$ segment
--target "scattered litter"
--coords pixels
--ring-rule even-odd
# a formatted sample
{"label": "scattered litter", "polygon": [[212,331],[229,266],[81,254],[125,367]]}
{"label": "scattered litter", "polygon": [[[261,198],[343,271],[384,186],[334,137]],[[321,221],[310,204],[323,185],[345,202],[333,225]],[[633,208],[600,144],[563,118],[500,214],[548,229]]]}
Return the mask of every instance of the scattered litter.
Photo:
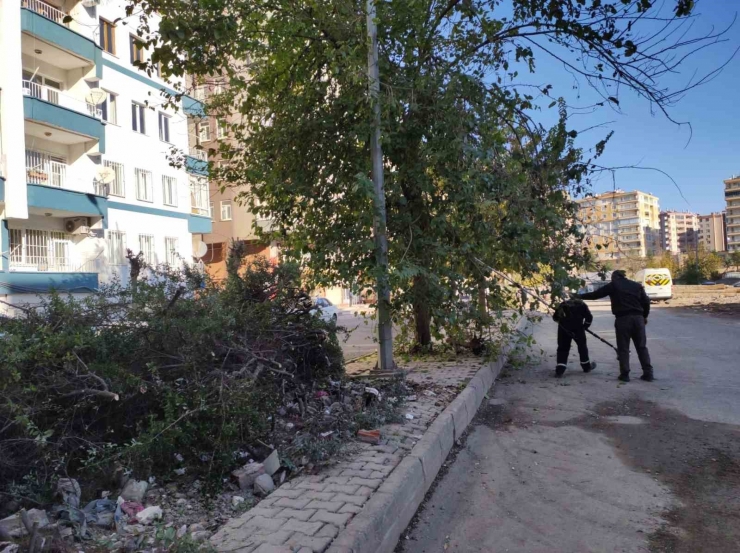
{"label": "scattered litter", "polygon": [[234,495],[231,500],[232,506],[233,507],[235,508],[246,501],[244,497],[238,496]]}
{"label": "scattered litter", "polygon": [[262,463],[252,463],[246,465],[243,467],[232,472],[232,477],[238,485],[241,490],[247,490],[251,488],[258,477],[266,472]]}
{"label": "scattered litter", "polygon": [[180,468],[174,470],[174,473],[179,476],[183,476],[186,472],[186,468]]}
{"label": "scattered litter", "polygon": [[120,495],[125,501],[141,502],[143,501],[149,486],[148,481],[137,481],[133,479],[129,479],[126,483]]}
{"label": "scattered litter", "polygon": [[425,390],[423,394],[429,397],[436,397],[437,394],[434,392],[430,390]]}
{"label": "scattered litter", "polygon": [[406,397],[406,401],[413,402],[417,401],[417,396],[415,395],[411,395]]}
{"label": "scattered litter", "polygon": [[69,478],[63,478],[58,481],[56,489],[56,493],[60,496],[65,504],[74,508],[79,508],[81,493],[81,489],[77,480]]}
{"label": "scattered litter", "polygon": [[161,507],[157,506],[151,506],[142,510],[136,514],[136,519],[142,524],[146,525],[150,524],[154,521],[162,518],[163,514]]}
{"label": "scattered litter", "polygon": [[273,450],[269,456],[263,461],[264,469],[265,473],[271,476],[277,472],[280,468],[280,461],[279,456],[277,450]]}
{"label": "scattered litter", "polygon": [[326,431],[328,432],[320,433],[320,437],[322,438],[326,438],[334,434],[334,431]]}
{"label": "scattered litter", "polygon": [[264,497],[270,494],[275,488],[274,482],[271,476],[267,474],[261,474],[255,479],[254,484],[254,493],[258,496]]}
{"label": "scattered litter", "polygon": [[358,439],[363,442],[372,444],[376,445],[380,443],[381,435],[379,430],[370,430],[372,431],[364,430],[359,430],[357,434]]}
{"label": "scattered litter", "polygon": [[405,416],[406,419],[409,420],[413,420],[415,418],[413,414],[409,413],[408,412]]}

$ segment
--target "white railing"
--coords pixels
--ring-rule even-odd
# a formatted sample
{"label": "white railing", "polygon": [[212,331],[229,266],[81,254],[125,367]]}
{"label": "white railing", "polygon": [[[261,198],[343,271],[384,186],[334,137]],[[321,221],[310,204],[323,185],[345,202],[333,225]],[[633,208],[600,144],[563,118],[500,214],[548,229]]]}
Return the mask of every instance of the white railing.
{"label": "white railing", "polygon": [[29,9],[47,18],[60,24],[65,25],[64,19],[67,15],[65,12],[40,0],[21,0],[21,6]]}
{"label": "white railing", "polygon": [[210,201],[208,184],[207,180],[191,178],[190,182],[191,202],[191,213],[206,216],[210,216]]}
{"label": "white railing", "polygon": [[61,188],[65,186],[66,178],[67,164],[63,159],[44,152],[36,151],[26,149],[26,163],[27,183],[32,184],[39,184]]}
{"label": "white railing", "polygon": [[208,161],[208,159],[206,151],[202,149],[194,148],[190,148],[189,155],[194,158],[203,161]]}
{"label": "white railing", "polygon": [[108,197],[110,189],[110,185],[106,183],[103,183],[95,179],[93,180],[94,194],[98,196]]}
{"label": "white railing", "polygon": [[10,270],[37,271],[68,272],[72,270],[71,257],[71,252],[73,245],[70,236],[62,232],[30,229],[10,229]]}
{"label": "white railing", "polygon": [[24,95],[30,96],[97,118],[102,120],[102,110],[97,106],[88,102],[74,98],[56,89],[31,81],[23,80],[23,89]]}

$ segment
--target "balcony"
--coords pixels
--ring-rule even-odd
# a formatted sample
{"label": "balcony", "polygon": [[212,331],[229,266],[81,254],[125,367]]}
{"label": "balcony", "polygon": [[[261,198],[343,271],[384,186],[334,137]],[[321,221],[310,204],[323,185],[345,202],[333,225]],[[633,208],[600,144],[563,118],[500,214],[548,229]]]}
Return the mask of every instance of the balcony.
{"label": "balcony", "polygon": [[191,203],[191,213],[193,214],[207,217],[211,217],[210,208],[210,198],[208,184],[207,180],[203,178],[191,177],[190,181]]}
{"label": "balcony", "polygon": [[71,256],[74,246],[71,235],[56,231],[24,229],[10,229],[10,271],[32,271],[69,272],[73,270]]}
{"label": "balcony", "polygon": [[189,156],[197,160],[207,162],[208,160],[207,152],[203,149],[191,147],[189,150]]}
{"label": "balcony", "polygon": [[40,184],[60,188],[64,188],[67,183],[67,164],[65,159],[55,155],[39,151],[31,150],[26,150],[26,179],[28,184]]}
{"label": "balcony", "polygon": [[39,0],[21,0],[21,7],[31,10],[63,26],[68,26],[64,21],[64,19],[68,14],[53,6]]}
{"label": "balcony", "polygon": [[102,110],[94,104],[75,98],[57,89],[27,80],[23,80],[23,91],[24,95],[39,99],[49,103],[63,107],[95,118],[101,120],[102,118]]}

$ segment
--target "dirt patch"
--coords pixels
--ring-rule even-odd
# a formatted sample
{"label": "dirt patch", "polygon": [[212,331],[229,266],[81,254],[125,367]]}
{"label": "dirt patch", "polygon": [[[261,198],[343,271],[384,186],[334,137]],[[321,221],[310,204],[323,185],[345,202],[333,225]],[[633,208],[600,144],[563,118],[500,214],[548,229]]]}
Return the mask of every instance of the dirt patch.
{"label": "dirt patch", "polygon": [[[663,515],[670,523],[650,536],[651,550],[655,552],[688,553],[704,552],[721,553],[737,552],[740,539],[740,432],[737,426],[705,422],[689,418],[674,410],[664,409],[653,403],[632,398],[622,402],[604,403],[596,406],[592,413],[579,419],[574,423],[583,428],[608,435],[622,460],[640,471],[651,474],[671,488],[681,502]],[[643,424],[634,424],[635,417],[643,420]],[[555,425],[573,425],[572,420]]]}
{"label": "dirt patch", "polygon": [[[670,308],[677,309],[690,314],[710,314],[725,318],[736,319],[740,319],[740,302],[725,303],[713,302],[704,304],[700,301],[692,302],[687,301],[680,303],[672,303],[667,306]],[[694,302],[694,306],[689,304]]]}

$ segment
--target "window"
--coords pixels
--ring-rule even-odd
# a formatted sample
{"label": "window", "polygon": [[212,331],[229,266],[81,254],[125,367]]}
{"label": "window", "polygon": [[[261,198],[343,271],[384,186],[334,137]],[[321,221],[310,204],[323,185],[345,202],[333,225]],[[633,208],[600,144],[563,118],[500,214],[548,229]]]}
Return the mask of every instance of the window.
{"label": "window", "polygon": [[136,132],[143,134],[147,133],[146,132],[145,123],[145,106],[132,101],[132,129]]}
{"label": "window", "polygon": [[221,120],[217,120],[217,138],[219,139],[223,139],[226,135],[227,130],[226,123],[225,123]]}
{"label": "window", "polygon": [[189,180],[191,196],[191,207],[192,213],[205,216],[208,215],[209,197],[208,180],[202,177],[190,176]]}
{"label": "window", "polygon": [[100,46],[104,51],[115,55],[115,25],[101,18],[99,20]]}
{"label": "window", "polygon": [[127,263],[126,254],[126,236],[125,232],[117,231],[108,231],[108,260],[110,265],[124,265]]}
{"label": "window", "polygon": [[201,142],[206,142],[210,140],[210,122],[205,121],[198,124],[199,131],[198,135]]}
{"label": "window", "polygon": [[214,220],[214,215],[215,211],[214,206],[214,202],[210,202],[209,207],[209,213],[212,222],[216,222]]}
{"label": "window", "polygon": [[221,221],[228,221],[232,220],[232,204],[231,200],[225,200],[220,202],[220,209]]}
{"label": "window", "polygon": [[71,248],[71,236],[62,232],[28,229],[10,229],[10,268],[23,270],[33,269],[39,271],[68,271],[72,269],[70,256]]}
{"label": "window", "polygon": [[131,63],[135,65],[138,62],[144,62],[144,43],[139,39],[132,34],[130,37],[130,51]]}
{"label": "window", "polygon": [[170,142],[170,116],[169,116],[162,112],[159,112],[159,139],[165,142]]}
{"label": "window", "polygon": [[100,106],[102,114],[102,119],[109,123],[117,124],[117,95],[113,93],[108,92],[105,100]]}
{"label": "window", "polygon": [[150,265],[156,265],[154,242],[154,235],[139,234],[139,247],[140,251],[143,255],[145,262]]}
{"label": "window", "polygon": [[171,266],[175,266],[179,264],[178,243],[178,239],[175,237],[165,237],[165,245],[166,263]]}
{"label": "window", "polygon": [[177,206],[177,181],[175,177],[171,177],[162,175],[163,197],[163,204],[171,206]]}
{"label": "window", "polygon": [[205,88],[202,86],[196,86],[194,90],[194,91],[193,95],[195,99],[201,101],[205,100]]}
{"label": "window", "polygon": [[113,169],[115,173],[115,177],[109,186],[109,194],[111,195],[123,197],[125,193],[124,169],[123,164],[106,160],[104,162],[104,166]]}
{"label": "window", "polygon": [[136,196],[138,200],[153,202],[152,175],[151,171],[146,171],[142,169],[135,169],[136,181]]}

